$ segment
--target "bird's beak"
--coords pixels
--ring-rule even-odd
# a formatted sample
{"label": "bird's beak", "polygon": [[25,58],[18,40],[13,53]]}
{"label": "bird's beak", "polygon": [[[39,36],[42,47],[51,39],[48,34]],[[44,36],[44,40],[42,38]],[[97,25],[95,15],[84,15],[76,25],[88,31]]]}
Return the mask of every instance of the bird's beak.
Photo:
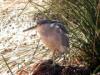
{"label": "bird's beak", "polygon": [[38,26],[36,25],[34,26],[33,26],[22,31],[24,32],[29,30],[34,29]]}

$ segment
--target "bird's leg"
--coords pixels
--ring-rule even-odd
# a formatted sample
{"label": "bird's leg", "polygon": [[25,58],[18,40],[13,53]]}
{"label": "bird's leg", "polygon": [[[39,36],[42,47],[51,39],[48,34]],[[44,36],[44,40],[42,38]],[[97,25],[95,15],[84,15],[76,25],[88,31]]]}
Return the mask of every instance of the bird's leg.
{"label": "bird's leg", "polygon": [[54,49],[52,57],[53,63],[54,64],[52,64],[54,68],[53,67],[54,74],[55,72],[55,67],[56,63],[55,62],[56,58],[56,54],[54,53],[56,53]]}
{"label": "bird's leg", "polygon": [[52,57],[53,63],[54,66],[55,64],[55,51],[54,49]]}

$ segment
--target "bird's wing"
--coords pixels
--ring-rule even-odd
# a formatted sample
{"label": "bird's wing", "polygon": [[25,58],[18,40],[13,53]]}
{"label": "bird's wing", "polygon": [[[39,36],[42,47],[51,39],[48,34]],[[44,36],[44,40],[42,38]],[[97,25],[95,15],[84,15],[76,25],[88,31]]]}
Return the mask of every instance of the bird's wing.
{"label": "bird's wing", "polygon": [[68,34],[68,31],[62,23],[54,20],[54,21],[51,22],[53,23],[58,26],[59,26],[60,29],[64,32]]}
{"label": "bird's wing", "polygon": [[68,34],[68,30],[65,28],[63,24],[59,23],[58,22],[58,26],[62,29],[61,30]]}
{"label": "bird's wing", "polygon": [[66,35],[63,34],[61,35],[62,39],[61,37],[62,41],[62,45],[68,47],[69,47],[69,37]]}

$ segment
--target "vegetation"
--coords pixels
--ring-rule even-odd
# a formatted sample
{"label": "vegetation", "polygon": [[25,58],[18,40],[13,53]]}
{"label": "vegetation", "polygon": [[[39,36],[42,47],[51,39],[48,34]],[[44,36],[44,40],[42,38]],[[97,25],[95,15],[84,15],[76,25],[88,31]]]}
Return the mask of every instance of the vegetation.
{"label": "vegetation", "polygon": [[[91,71],[93,71],[100,65],[99,61],[100,63],[100,24],[99,26],[100,22],[100,12],[99,14],[100,8],[100,1],[98,0],[75,0],[77,1],[69,0],[50,0],[49,2],[45,2],[49,5],[49,8],[44,11],[43,15],[49,19],[55,19],[59,20],[65,24],[69,29],[69,33],[71,34],[70,36],[71,42],[71,46],[76,49],[80,50],[82,53],[79,55],[83,55],[79,58],[82,58],[86,63],[87,61],[88,66],[90,67]],[[85,54],[82,54],[83,52]]]}

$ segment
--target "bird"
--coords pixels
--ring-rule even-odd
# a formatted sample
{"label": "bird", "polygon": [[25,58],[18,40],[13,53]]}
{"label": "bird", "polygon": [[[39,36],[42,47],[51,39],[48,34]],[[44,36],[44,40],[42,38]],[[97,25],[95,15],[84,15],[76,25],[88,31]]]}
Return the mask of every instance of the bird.
{"label": "bird", "polygon": [[61,55],[64,55],[65,53],[69,53],[69,48],[68,50],[69,46],[69,42],[68,31],[61,22],[60,22],[56,20],[51,20],[45,19],[47,20],[40,20],[36,21],[36,25],[33,26],[22,31],[25,31],[23,32],[33,29],[35,29],[37,33],[40,38],[40,39],[46,47],[49,47],[47,48],[51,50],[53,55],[52,54],[52,59],[55,60],[56,60],[57,57]]}

